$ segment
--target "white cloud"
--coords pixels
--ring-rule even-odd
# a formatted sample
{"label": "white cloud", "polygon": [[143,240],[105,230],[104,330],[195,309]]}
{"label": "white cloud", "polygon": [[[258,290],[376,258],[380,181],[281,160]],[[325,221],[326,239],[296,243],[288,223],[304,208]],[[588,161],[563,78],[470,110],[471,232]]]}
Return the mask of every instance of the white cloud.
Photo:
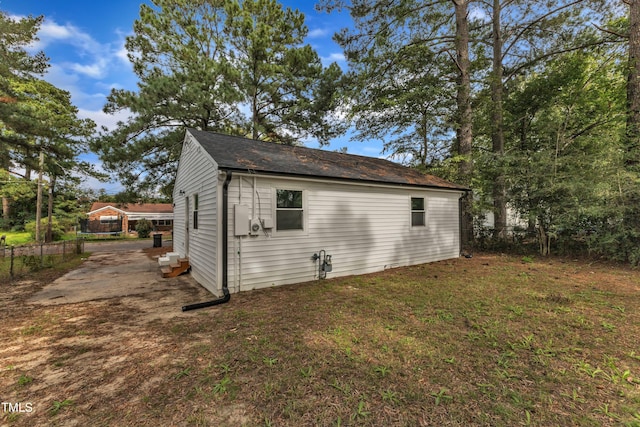
{"label": "white cloud", "polygon": [[331,53],[327,59],[331,60],[332,61],[344,61],[345,59],[345,57],[343,53]]}
{"label": "white cloud", "polygon": [[51,40],[59,40],[70,39],[75,31],[71,31],[74,27],[60,25],[52,21],[45,21],[42,25],[38,34],[41,43],[47,43]]}
{"label": "white cloud", "polygon": [[[115,87],[122,88],[134,86],[134,77],[125,47],[126,34],[119,30],[115,30],[113,42],[101,43],[82,29],[70,23],[62,24],[46,17],[37,34],[39,40],[29,47],[29,51],[50,51],[50,65],[43,78],[54,85],[71,93],[73,103],[85,113],[85,117],[90,117],[98,123],[112,128],[118,119],[107,115],[100,111],[105,104],[110,89]],[[22,19],[25,17],[13,15],[13,19]],[[112,82],[117,81],[117,84],[107,83],[106,79]]]}
{"label": "white cloud", "polygon": [[326,66],[334,62],[341,63],[339,62],[343,62],[347,61],[343,53],[330,53],[329,56],[325,56],[321,57],[322,64]]}
{"label": "white cloud", "polygon": [[309,30],[308,37],[311,38],[319,38],[324,37],[330,34],[330,30],[329,30],[325,28],[317,28],[310,31]]}
{"label": "white cloud", "polygon": [[114,56],[123,62],[127,64],[131,64],[130,63],[128,56],[128,52],[123,43],[120,48],[116,51]]}
{"label": "white cloud", "polygon": [[125,110],[112,114],[107,114],[101,110],[93,110],[79,109],[79,113],[78,115],[82,118],[88,118],[94,121],[99,129],[104,126],[109,130],[115,129],[119,121],[126,121],[131,114],[129,110]]}
{"label": "white cloud", "polygon": [[[28,48],[33,51],[46,51],[47,47],[54,45],[67,45],[74,48],[67,53],[67,60],[62,61],[52,58],[51,65],[61,68],[71,75],[76,74],[98,80],[107,76],[110,71],[124,64],[130,65],[124,45],[125,35],[120,32],[116,32],[116,40],[111,43],[101,43],[95,39],[88,33],[72,24],[61,24],[47,17],[42,24],[37,35],[39,40]],[[12,16],[13,19],[22,19],[22,16]]]}
{"label": "white cloud", "polygon": [[105,60],[99,60],[91,64],[86,65],[75,63],[69,64],[70,69],[80,74],[82,74],[92,78],[99,79],[105,76],[107,72],[108,64]]}
{"label": "white cloud", "polygon": [[97,191],[104,189],[107,194],[112,195],[124,191],[124,186],[118,182],[113,179],[105,183],[93,177],[84,177],[80,186],[82,188]]}
{"label": "white cloud", "polygon": [[131,63],[128,57],[128,52],[126,48],[126,38],[134,33],[126,33],[120,30],[116,30],[116,34],[118,38],[117,46],[115,48],[113,56],[118,59],[124,64],[131,65]]}
{"label": "white cloud", "polygon": [[82,81],[82,75],[69,67],[68,64],[58,64],[54,63],[47,71],[44,77],[47,81],[57,87],[67,91],[71,94],[74,105],[87,109],[99,109],[104,106],[109,87],[105,85],[92,85],[94,91],[91,93],[87,92],[87,86],[83,86]]}
{"label": "white cloud", "polygon": [[483,10],[477,7],[470,7],[469,14],[469,19],[472,20],[476,20],[482,22],[488,22],[491,20],[490,19],[487,13]]}
{"label": "white cloud", "polygon": [[71,24],[61,25],[51,19],[45,19],[37,33],[39,40],[37,48],[42,49],[53,43],[61,42],[69,44],[76,47],[83,53],[97,53],[101,51],[101,45],[89,34],[83,31],[77,27]]}

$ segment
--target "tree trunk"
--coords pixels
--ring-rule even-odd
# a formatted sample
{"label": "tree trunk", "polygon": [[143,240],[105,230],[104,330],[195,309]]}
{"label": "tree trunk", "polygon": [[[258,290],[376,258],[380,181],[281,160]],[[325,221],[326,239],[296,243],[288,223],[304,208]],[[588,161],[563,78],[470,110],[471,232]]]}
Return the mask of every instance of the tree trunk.
{"label": "tree trunk", "polygon": [[[631,178],[628,182],[633,183],[640,175],[640,0],[628,0],[629,14],[628,68],[627,83],[627,116],[624,143],[624,166]],[[637,245],[637,235],[640,231],[640,190],[633,184],[623,192],[624,208],[623,224],[628,243],[633,246]],[[630,252],[626,250],[626,256],[630,260]]]}
{"label": "tree trunk", "polygon": [[4,226],[7,228],[10,220],[10,199],[7,197],[3,196],[2,199],[2,207]]}
{"label": "tree trunk", "polygon": [[503,44],[501,24],[501,7],[500,0],[493,0],[493,15],[492,19],[493,29],[493,66],[491,82],[492,104],[492,127],[491,131],[492,143],[492,150],[497,161],[498,170],[495,176],[493,186],[494,237],[501,239],[506,239],[506,207],[505,182],[501,166],[501,161],[504,154],[504,139],[503,98],[503,71],[502,56]]}
{"label": "tree trunk", "polygon": [[[457,104],[457,130],[456,128],[458,153],[463,159],[459,165],[459,172],[461,183],[470,187],[473,169],[472,156],[472,118],[471,95],[471,80],[470,76],[471,66],[469,56],[469,39],[468,6],[469,0],[452,0],[455,7],[456,33],[455,43],[456,51],[456,61],[459,72],[456,98]],[[472,195],[469,191],[463,199],[462,204],[462,245],[468,244],[473,237]]]}
{"label": "tree trunk", "polygon": [[541,256],[548,256],[550,252],[550,238],[541,222],[538,226],[538,232],[539,248]]}
{"label": "tree trunk", "polygon": [[45,242],[53,242],[52,230],[53,208],[53,204],[55,180],[55,175],[50,178],[50,183],[48,193],[48,216],[47,229],[45,238]]}
{"label": "tree trunk", "polygon": [[252,105],[252,139],[257,140],[259,136],[259,129],[258,131],[259,123],[258,118],[257,99],[255,95],[254,94]]}
{"label": "tree trunk", "polygon": [[41,234],[40,225],[42,213],[42,207],[41,209],[42,199],[42,179],[44,164],[44,153],[41,149],[39,157],[39,166],[37,188],[36,213],[35,235],[36,242],[41,242]]}
{"label": "tree trunk", "polygon": [[257,59],[253,57],[253,69],[252,80],[253,84],[251,105],[252,109],[251,124],[252,122],[252,139],[258,140],[259,134],[259,126],[260,122],[259,119],[258,96],[258,78],[256,75],[256,65]]}
{"label": "tree trunk", "polygon": [[629,63],[627,87],[627,116],[625,165],[636,172],[640,162],[640,0],[629,0],[629,25],[630,29],[629,36]]}

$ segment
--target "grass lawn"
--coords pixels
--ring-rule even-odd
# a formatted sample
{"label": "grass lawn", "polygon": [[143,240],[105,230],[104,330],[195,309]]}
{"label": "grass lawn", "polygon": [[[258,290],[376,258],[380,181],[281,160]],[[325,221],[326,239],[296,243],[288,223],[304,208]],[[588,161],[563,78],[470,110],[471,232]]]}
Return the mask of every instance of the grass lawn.
{"label": "grass lawn", "polygon": [[0,235],[6,236],[6,246],[15,246],[25,244],[33,241],[32,235],[28,232],[18,232],[4,231],[0,231]]}
{"label": "grass lawn", "polygon": [[[78,235],[74,232],[69,232],[64,234],[61,240],[74,240],[78,238],[83,238],[87,241],[121,240],[140,239],[136,236],[122,235],[95,234],[97,235]],[[22,232],[0,231],[0,235],[6,235],[6,243],[7,247],[28,244],[35,244],[35,241],[29,232]],[[150,237],[144,239],[150,239]]]}
{"label": "grass lawn", "polygon": [[[325,426],[349,425],[384,426],[515,426],[519,425],[640,426],[640,271],[583,261],[478,255],[471,259],[458,259],[371,274],[235,294],[228,304],[144,323],[136,320],[137,305],[127,304],[125,300],[33,310],[6,319],[6,345],[26,353],[31,340],[36,354],[49,342],[50,361],[45,367],[13,362],[10,353],[0,353],[0,387],[11,391],[5,399],[42,400],[47,410],[3,419],[15,425],[89,423],[98,425]],[[56,373],[56,387],[43,380],[46,372]],[[74,347],[67,341],[74,336],[82,339],[82,345]]]}

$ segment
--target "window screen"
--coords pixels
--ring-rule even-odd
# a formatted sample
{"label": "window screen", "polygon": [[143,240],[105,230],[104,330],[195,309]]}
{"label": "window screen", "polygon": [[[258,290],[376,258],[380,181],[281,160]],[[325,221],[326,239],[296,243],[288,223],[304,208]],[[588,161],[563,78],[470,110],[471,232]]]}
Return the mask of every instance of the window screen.
{"label": "window screen", "polygon": [[303,192],[300,190],[285,190],[277,189],[276,194],[277,203],[276,210],[276,230],[303,230]]}
{"label": "window screen", "polygon": [[425,218],[425,202],[424,198],[417,198],[411,197],[411,226],[425,226],[426,223]]}
{"label": "window screen", "polygon": [[198,194],[194,194],[193,199],[193,229],[198,229],[198,219],[199,199]]}

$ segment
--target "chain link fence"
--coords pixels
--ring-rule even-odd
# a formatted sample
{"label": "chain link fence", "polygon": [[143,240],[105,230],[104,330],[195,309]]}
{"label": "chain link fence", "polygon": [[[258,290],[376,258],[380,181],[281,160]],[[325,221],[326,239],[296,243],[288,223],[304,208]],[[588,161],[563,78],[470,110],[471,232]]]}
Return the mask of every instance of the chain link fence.
{"label": "chain link fence", "polygon": [[8,281],[16,277],[32,272],[51,267],[77,254],[84,253],[85,238],[78,238],[74,240],[49,243],[45,243],[15,246],[0,245],[0,283]]}

